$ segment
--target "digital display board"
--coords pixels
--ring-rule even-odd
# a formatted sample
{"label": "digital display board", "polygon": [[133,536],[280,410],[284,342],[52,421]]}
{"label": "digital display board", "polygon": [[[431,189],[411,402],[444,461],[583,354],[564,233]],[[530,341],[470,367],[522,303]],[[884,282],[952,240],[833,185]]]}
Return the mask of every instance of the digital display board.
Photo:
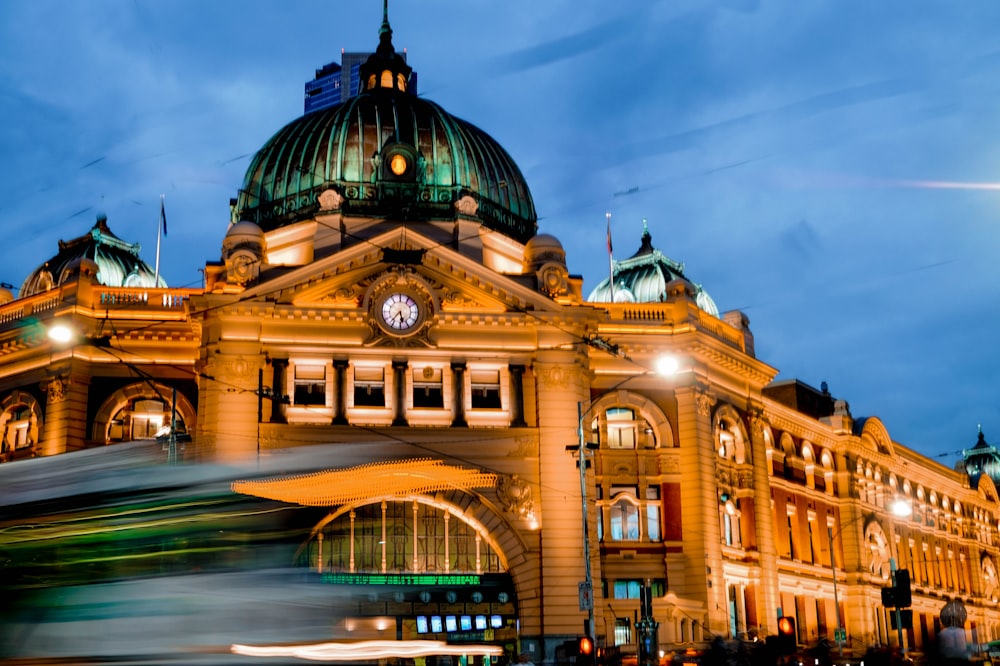
{"label": "digital display board", "polygon": [[445,617],[445,628],[447,632],[454,632],[458,630],[458,626],[456,616],[449,615]]}
{"label": "digital display board", "polygon": [[476,615],[475,618],[475,630],[485,630],[487,627],[487,619],[485,615]]}
{"label": "digital display board", "polygon": [[449,586],[453,587],[478,586],[482,585],[482,576],[473,574],[385,574],[363,573],[327,573],[322,576],[323,583],[346,585],[395,585],[428,587]]}
{"label": "digital display board", "polygon": [[490,626],[493,628],[501,628],[503,625],[503,621],[501,615],[492,615],[490,621]]}
{"label": "digital display board", "polygon": [[471,616],[465,615],[460,616],[460,629],[463,631],[470,631],[472,628],[472,621]]}
{"label": "digital display board", "polygon": [[431,631],[435,633],[440,633],[443,629],[441,616],[431,616],[430,620],[431,626]]}
{"label": "digital display board", "polygon": [[416,616],[416,626],[418,634],[424,634],[428,632],[428,620],[426,616]]}

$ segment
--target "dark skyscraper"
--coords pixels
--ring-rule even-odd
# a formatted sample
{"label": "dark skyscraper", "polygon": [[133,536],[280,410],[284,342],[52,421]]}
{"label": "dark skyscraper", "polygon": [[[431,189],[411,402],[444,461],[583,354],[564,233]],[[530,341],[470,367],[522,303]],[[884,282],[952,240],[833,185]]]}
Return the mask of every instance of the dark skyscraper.
{"label": "dark skyscraper", "polygon": [[[365,63],[372,54],[371,52],[341,52],[341,63],[331,62],[316,70],[314,79],[305,83],[304,90],[304,112],[308,113],[340,104],[347,99],[358,94],[360,86],[359,68]],[[411,94],[417,95],[417,72],[413,71],[410,76],[408,90]],[[402,55],[405,62],[406,56],[405,50]]]}

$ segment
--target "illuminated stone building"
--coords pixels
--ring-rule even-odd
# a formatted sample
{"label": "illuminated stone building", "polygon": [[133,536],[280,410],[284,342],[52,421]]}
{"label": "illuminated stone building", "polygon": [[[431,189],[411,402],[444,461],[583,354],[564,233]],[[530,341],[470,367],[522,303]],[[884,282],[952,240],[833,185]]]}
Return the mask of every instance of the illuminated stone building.
{"label": "illuminated stone building", "polygon": [[[205,289],[178,289],[111,275],[149,276],[148,266],[109,257],[65,243],[59,274],[43,267],[0,306],[0,398],[4,461],[61,454],[154,436],[173,423],[191,439],[177,455],[184,464],[271,462],[290,449],[315,449],[314,468],[289,476],[247,477],[232,486],[240,493],[324,509],[288,561],[347,584],[393,575],[400,595],[372,616],[393,616],[399,636],[449,632],[420,627],[418,618],[500,615],[535,661],[553,662],[561,645],[582,633],[581,584],[589,557],[594,585],[593,613],[598,641],[634,652],[640,589],[649,585],[661,648],[721,636],[745,638],[775,634],[778,611],[795,617],[803,646],[846,629],[848,649],[897,641],[880,597],[893,561],[912,573],[914,621],[906,642],[918,650],[937,634],[940,609],[951,598],[965,602],[969,641],[1000,639],[997,580],[999,505],[993,479],[943,467],[894,441],[877,417],[855,418],[842,400],[797,381],[776,382],[777,369],[757,357],[746,316],[724,311],[643,233],[634,256],[614,264],[615,289],[605,281],[585,297],[581,278],[569,274],[560,240],[538,232],[531,193],[512,157],[485,132],[406,90],[409,67],[394,50],[387,20],[376,52],[360,69],[362,94],[289,122],[256,153],[234,202],[219,261],[207,264]],[[331,638],[364,633],[364,605],[330,622]],[[63,344],[45,335],[59,323],[71,325],[78,337]],[[578,466],[582,435],[586,450],[584,531]],[[913,514],[895,518],[888,508],[897,498],[908,502]],[[416,574],[444,575],[441,589]]]}

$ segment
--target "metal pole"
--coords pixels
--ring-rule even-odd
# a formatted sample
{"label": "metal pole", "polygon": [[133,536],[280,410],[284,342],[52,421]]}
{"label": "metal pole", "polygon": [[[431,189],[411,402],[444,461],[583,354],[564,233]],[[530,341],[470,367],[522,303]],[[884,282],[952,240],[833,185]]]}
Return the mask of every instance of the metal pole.
{"label": "metal pole", "polygon": [[[906,649],[903,640],[903,630],[901,620],[901,610],[897,604],[894,610],[897,628],[899,646],[902,653],[905,657]],[[897,564],[895,558],[890,558],[891,578],[894,589],[896,586],[896,578]]]}
{"label": "metal pole", "polygon": [[583,538],[585,573],[585,584],[588,601],[587,606],[588,615],[587,626],[587,635],[593,637],[595,629],[593,595],[593,582],[590,556],[589,529],[586,488],[586,466],[585,453],[586,445],[584,437],[583,421],[584,417],[582,402],[578,402],[578,461],[580,482]]}
{"label": "metal pole", "polygon": [[837,573],[835,559],[835,549],[832,526],[828,526],[828,535],[830,543],[830,548],[831,566],[833,577],[833,595],[835,607],[836,625],[836,641],[838,645],[839,652],[839,656],[843,657],[843,643],[841,636],[843,628],[841,623],[838,594],[837,579]]}

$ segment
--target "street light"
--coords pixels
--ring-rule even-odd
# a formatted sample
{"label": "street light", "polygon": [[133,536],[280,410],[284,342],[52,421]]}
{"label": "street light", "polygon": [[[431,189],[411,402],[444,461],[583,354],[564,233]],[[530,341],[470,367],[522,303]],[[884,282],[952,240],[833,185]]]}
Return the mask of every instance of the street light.
{"label": "street light", "polygon": [[[835,554],[834,537],[840,535],[844,530],[870,515],[863,513],[846,524],[842,524],[835,534],[833,531],[832,526],[828,525],[828,534],[831,551],[831,566],[833,577],[833,593],[835,608],[835,616],[837,621],[836,634],[836,641],[838,645],[839,656],[843,656],[843,647],[846,636],[841,621],[838,594]],[[913,512],[910,504],[899,498],[890,504],[890,512],[897,517],[907,517]],[[897,628],[899,632],[899,641],[902,646],[902,632],[898,607],[897,610]]]}

